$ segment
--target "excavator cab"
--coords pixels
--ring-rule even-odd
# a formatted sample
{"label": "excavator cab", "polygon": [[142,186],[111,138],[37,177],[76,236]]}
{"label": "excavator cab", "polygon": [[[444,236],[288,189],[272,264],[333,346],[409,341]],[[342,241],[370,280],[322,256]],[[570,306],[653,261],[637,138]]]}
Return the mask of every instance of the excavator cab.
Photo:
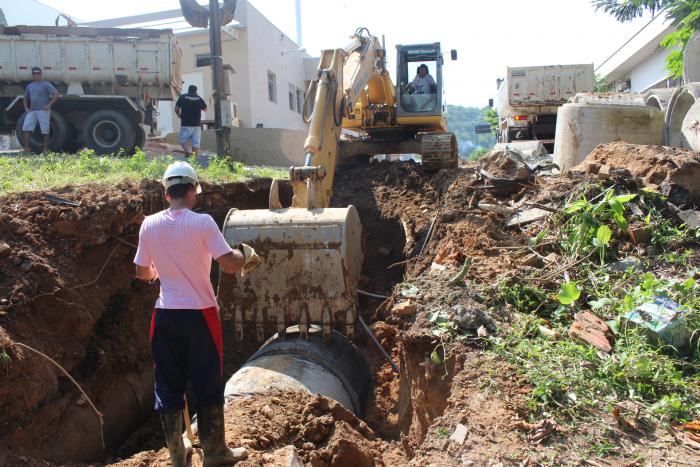
{"label": "excavator cab", "polygon": [[398,101],[397,118],[434,116],[437,123],[443,114],[442,57],[439,43],[418,45],[397,45],[397,75],[399,84],[397,88]]}

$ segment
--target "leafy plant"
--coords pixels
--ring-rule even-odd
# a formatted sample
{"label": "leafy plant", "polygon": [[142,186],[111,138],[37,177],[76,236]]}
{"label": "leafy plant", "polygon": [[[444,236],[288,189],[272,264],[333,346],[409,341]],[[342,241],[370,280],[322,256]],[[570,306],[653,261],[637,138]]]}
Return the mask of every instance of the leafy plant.
{"label": "leafy plant", "polygon": [[559,292],[557,294],[557,298],[561,304],[566,305],[572,304],[580,298],[581,292],[577,287],[576,283],[570,281],[561,285]]}
{"label": "leafy plant", "polygon": [[604,264],[605,250],[611,239],[612,233],[609,227],[605,225],[600,225],[597,230],[596,237],[592,241],[593,245],[599,250],[600,260],[600,264],[603,265]]}

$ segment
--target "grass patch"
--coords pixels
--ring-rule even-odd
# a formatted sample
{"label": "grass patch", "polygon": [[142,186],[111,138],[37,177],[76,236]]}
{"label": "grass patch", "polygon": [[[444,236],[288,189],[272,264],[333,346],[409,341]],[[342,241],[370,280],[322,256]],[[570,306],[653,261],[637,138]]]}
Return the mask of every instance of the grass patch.
{"label": "grass patch", "polygon": [[[12,192],[36,190],[71,185],[79,185],[89,183],[114,184],[125,179],[129,179],[138,181],[144,179],[160,179],[167,166],[175,160],[172,156],[149,158],[143,151],[137,151],[134,155],[125,157],[105,156],[98,156],[87,150],[73,155],[55,154],[24,156],[0,155],[0,196]],[[212,160],[206,168],[200,167],[195,157],[189,160],[197,172],[201,180],[215,183],[235,182],[258,177],[288,178],[285,170],[267,167],[246,167],[243,163],[224,157]]]}
{"label": "grass patch", "polygon": [[[583,193],[552,217],[548,226],[533,242],[534,247],[548,237],[549,251],[557,253],[563,262],[552,267],[559,271],[548,276],[548,268],[502,282],[495,292],[495,306],[508,308],[518,316],[513,323],[504,325],[498,337],[493,339],[492,351],[518,366],[533,388],[528,400],[533,419],[552,417],[570,421],[604,412],[611,414],[621,406],[636,406],[639,418],[654,423],[667,423],[700,419],[700,286],[697,281],[700,265],[696,253],[700,232],[678,222],[665,207],[665,200],[660,194],[643,192],[631,193],[597,185],[584,187]],[[620,318],[643,303],[652,302],[658,296],[677,302],[685,311],[685,325],[691,335],[689,348],[678,349],[651,341],[637,328],[625,325]],[[588,344],[573,341],[566,335],[575,314],[582,311],[591,311],[610,324],[616,335],[612,353],[607,356]],[[614,271],[610,265],[627,256],[639,257],[641,270]],[[640,247],[631,243],[630,232],[633,226],[637,229],[648,229],[650,233],[647,243]],[[598,447],[600,455],[609,452],[614,445],[603,444]]]}

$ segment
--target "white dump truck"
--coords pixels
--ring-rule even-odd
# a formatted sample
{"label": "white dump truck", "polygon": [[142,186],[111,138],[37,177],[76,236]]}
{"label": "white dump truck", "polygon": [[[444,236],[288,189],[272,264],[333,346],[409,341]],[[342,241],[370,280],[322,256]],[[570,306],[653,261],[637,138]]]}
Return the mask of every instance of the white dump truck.
{"label": "white dump truck", "polygon": [[[181,52],[171,30],[33,26],[0,26],[0,131],[7,134],[17,130],[19,139],[24,116],[23,94],[25,86],[32,80],[31,69],[36,66],[41,67],[45,79],[56,87],[61,96],[52,109],[50,122],[51,128],[49,147],[51,151],[73,151],[78,148],[89,147],[99,154],[130,152],[144,144],[146,136],[144,126],[155,127],[155,111],[158,101],[176,99],[181,91]],[[31,138],[31,147],[38,152],[42,149],[42,137],[36,132]]]}
{"label": "white dump truck", "polygon": [[499,125],[497,131],[497,139],[499,143],[516,143],[522,141],[540,141],[549,152],[553,151],[557,112],[558,108],[578,93],[591,92],[593,88],[594,74],[593,64],[578,64],[576,65],[565,65],[518,67],[508,67],[506,78],[497,80],[497,91],[495,106],[499,119]]}

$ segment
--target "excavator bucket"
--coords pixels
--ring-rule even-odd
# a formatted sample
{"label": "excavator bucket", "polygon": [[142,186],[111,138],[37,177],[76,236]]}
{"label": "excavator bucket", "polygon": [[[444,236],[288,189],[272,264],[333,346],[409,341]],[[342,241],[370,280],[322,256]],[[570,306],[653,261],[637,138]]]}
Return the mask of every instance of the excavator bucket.
{"label": "excavator bucket", "polygon": [[302,335],[306,335],[311,324],[321,325],[325,339],[330,339],[332,330],[340,331],[352,339],[357,313],[356,291],[363,261],[362,228],[355,206],[341,208],[242,210],[233,209],[228,213],[222,232],[232,248],[241,243],[251,244],[264,261],[247,275],[221,273],[219,277],[218,295],[223,318],[234,320],[237,340],[243,340],[245,329],[253,329],[259,342],[276,333],[283,335],[288,327],[298,324]]}

